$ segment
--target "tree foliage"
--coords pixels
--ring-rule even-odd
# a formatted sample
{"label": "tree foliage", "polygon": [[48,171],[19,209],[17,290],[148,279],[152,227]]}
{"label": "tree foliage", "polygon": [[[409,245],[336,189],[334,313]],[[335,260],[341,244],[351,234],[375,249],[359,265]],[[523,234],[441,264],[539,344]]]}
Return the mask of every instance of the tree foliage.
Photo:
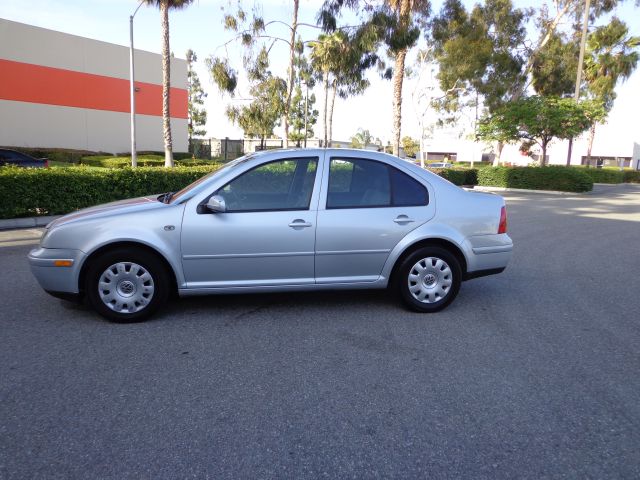
{"label": "tree foliage", "polygon": [[371,3],[367,1],[351,0],[326,0],[318,16],[319,21],[325,31],[330,32],[335,31],[337,22],[336,18],[340,15],[343,8],[349,8],[362,14],[364,22],[360,29],[360,35],[373,45],[383,47],[389,55],[394,63],[393,71],[385,70],[385,77],[392,78],[393,86],[393,145],[394,155],[399,153],[402,116],[402,92],[405,73],[405,61],[407,53],[410,49],[416,46],[422,30],[427,28],[427,22],[430,12],[430,0],[388,0],[378,3]]}
{"label": "tree foliage", "polygon": [[351,145],[353,148],[366,149],[368,145],[374,144],[374,138],[369,130],[364,129],[360,128],[356,134],[351,138]]}
{"label": "tree foliage", "polygon": [[409,136],[404,136],[401,140],[401,144],[405,154],[408,157],[415,158],[420,149],[420,146],[418,141],[414,139]]}
{"label": "tree foliage", "polygon": [[509,143],[517,141],[523,141],[538,144],[542,151],[541,164],[545,165],[547,145],[555,138],[565,139],[576,137],[587,129],[603,115],[602,107],[596,103],[587,101],[579,103],[572,99],[567,98],[531,96],[508,103],[482,120],[479,125],[478,134],[481,139]]}
{"label": "tree foliage", "polygon": [[195,137],[201,137],[206,135],[206,130],[204,127],[207,121],[207,113],[204,107],[204,100],[207,95],[204,91],[197,73],[193,70],[193,65],[197,60],[197,55],[190,48],[186,53],[187,66],[188,100],[188,129],[189,143],[195,135]]}
{"label": "tree foliage", "polygon": [[286,92],[286,83],[282,78],[274,76],[269,73],[251,87],[250,93],[254,97],[250,104],[242,107],[232,106],[228,107],[226,113],[229,119],[241,127],[248,138],[261,138],[261,147],[264,148],[264,139],[273,136],[275,127],[279,125],[284,111],[284,99]]}

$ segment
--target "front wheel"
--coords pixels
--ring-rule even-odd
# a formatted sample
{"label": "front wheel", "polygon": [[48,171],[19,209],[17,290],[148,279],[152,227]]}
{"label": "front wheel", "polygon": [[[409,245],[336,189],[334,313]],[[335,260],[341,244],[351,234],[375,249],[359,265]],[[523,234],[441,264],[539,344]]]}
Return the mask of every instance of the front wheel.
{"label": "front wheel", "polygon": [[454,300],[460,289],[462,274],[460,263],[455,256],[445,249],[438,247],[425,247],[414,252],[404,259],[399,268],[395,281],[395,286],[403,301],[410,309],[420,312],[436,312],[442,310]]}
{"label": "front wheel", "polygon": [[138,322],[146,319],[158,309],[167,300],[169,292],[169,276],[162,262],[153,254],[143,250],[121,248],[104,253],[94,260],[88,267],[85,289],[89,303],[100,314],[113,322],[124,323]]}

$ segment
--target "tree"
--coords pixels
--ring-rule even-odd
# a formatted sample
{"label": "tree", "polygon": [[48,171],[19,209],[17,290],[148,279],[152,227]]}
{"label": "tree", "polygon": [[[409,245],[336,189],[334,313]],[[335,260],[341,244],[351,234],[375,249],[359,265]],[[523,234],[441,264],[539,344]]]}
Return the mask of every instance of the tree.
{"label": "tree", "polygon": [[[488,0],[475,6],[468,12],[460,0],[446,0],[442,9],[432,23],[431,33],[435,59],[439,65],[440,88],[445,92],[458,82],[463,82],[466,88],[458,93],[468,94],[471,100],[477,93],[485,114],[492,114],[508,102],[518,99],[523,96],[532,81],[538,93],[557,95],[569,89],[570,75],[576,68],[570,58],[574,40],[572,36],[567,37],[560,29],[567,19],[578,20],[583,12],[585,0],[553,0],[553,12],[544,1],[536,8],[519,9],[514,7],[511,0]],[[591,0],[591,18],[594,19],[616,7],[622,0]],[[441,104],[446,111],[455,111],[465,106],[464,99],[457,95],[452,95]],[[531,42],[527,33],[527,24],[534,18],[536,31]],[[499,161],[503,144],[498,141],[496,147],[496,165]],[[569,33],[574,35],[576,25]]]}
{"label": "tree", "polygon": [[[239,1],[236,13],[226,12],[223,19],[225,29],[235,32],[235,36],[224,45],[234,41],[240,41],[245,48],[244,64],[250,63],[253,48],[259,39],[271,42],[270,50],[274,43],[279,42],[285,43],[289,50],[289,60],[282,115],[285,133],[285,146],[288,146],[289,138],[289,114],[291,109],[295,75],[296,42],[298,27],[303,26],[317,28],[317,26],[298,22],[299,0],[293,0],[292,5],[293,9],[290,23],[277,19],[267,21],[261,16],[254,13],[250,22]],[[233,94],[237,85],[237,77],[235,71],[231,68],[228,59],[212,56],[208,60],[212,78],[221,90]],[[288,28],[290,34],[289,38],[280,37],[267,31],[271,27],[279,25]]]}
{"label": "tree", "polygon": [[227,116],[232,122],[237,124],[243,129],[245,136],[252,138],[261,138],[261,149],[265,148],[264,139],[273,136],[274,128],[280,124],[284,110],[284,100],[286,96],[286,81],[280,77],[274,76],[268,68],[268,51],[264,46],[253,63],[247,66],[248,79],[253,83],[250,89],[252,100],[250,104],[242,107],[228,107],[226,111]]}
{"label": "tree", "polygon": [[420,36],[421,30],[426,29],[426,22],[430,13],[430,0],[387,0],[378,5],[356,0],[326,0],[319,14],[319,19],[325,31],[335,31],[336,22],[335,18],[343,7],[347,7],[357,11],[361,7],[360,3],[365,3],[362,10],[368,12],[369,16],[361,29],[368,40],[383,44],[395,64],[392,75],[393,91],[393,149],[394,155],[399,155],[402,115],[402,92],[405,73],[405,62],[408,51],[416,45]]}
{"label": "tree", "polygon": [[[584,75],[588,97],[600,103],[603,108],[603,115],[599,121],[603,121],[613,106],[616,97],[615,88],[618,82],[626,80],[636,68],[639,57],[637,49],[640,45],[640,36],[628,36],[628,26],[615,16],[608,24],[597,28],[588,36],[584,68]],[[587,162],[590,163],[591,153],[596,129],[597,121],[591,125],[589,136],[587,155]]]}
{"label": "tree", "polygon": [[361,26],[353,28],[351,34],[345,30],[337,30],[327,34],[320,34],[317,40],[309,42],[310,49],[311,66],[320,74],[324,90],[323,114],[324,134],[324,145],[329,146],[332,139],[332,121],[336,94],[343,99],[362,93],[369,86],[369,82],[365,77],[365,72],[380,60],[375,52],[377,45],[367,29]]}
{"label": "tree", "polygon": [[340,57],[345,54],[348,42],[346,33],[342,31],[337,31],[331,34],[320,34],[317,40],[310,42],[311,53],[310,54],[311,64],[316,71],[321,72],[324,93],[323,94],[323,146],[327,147],[330,146],[331,139],[329,123],[329,112],[332,111],[333,103],[329,110],[329,95],[331,74],[339,69]]}
{"label": "tree", "polygon": [[409,157],[415,158],[420,149],[419,142],[414,139],[408,136],[404,136],[401,141],[402,147],[406,156]]}
{"label": "tree", "polygon": [[203,137],[206,133],[206,129],[202,128],[206,125],[207,119],[207,113],[204,107],[204,100],[207,95],[202,88],[201,83],[197,74],[193,69],[193,65],[197,60],[196,53],[189,49],[186,53],[187,66],[188,100],[188,133],[190,146],[194,136]]}
{"label": "tree", "polygon": [[172,147],[172,137],[170,119],[170,59],[169,28],[169,19],[168,15],[170,8],[175,10],[187,7],[194,0],[142,0],[148,5],[153,5],[159,8],[161,17],[162,33],[162,61],[163,83],[163,133],[165,148],[165,167],[174,167]]}
{"label": "tree", "polygon": [[575,89],[576,75],[579,51],[579,38],[576,34],[570,39],[566,34],[555,32],[550,38],[546,46],[541,49],[533,60],[532,79],[532,86],[537,94],[543,96],[572,96]]}
{"label": "tree", "polygon": [[[316,101],[316,96],[309,91],[315,86],[316,80],[314,72],[307,58],[304,54],[304,44],[299,38],[296,44],[296,51],[298,54],[295,64],[296,72],[296,93],[292,100],[292,108],[290,112],[290,123],[295,129],[290,138],[297,142],[298,147],[302,145],[306,148],[308,139],[313,137],[314,132],[313,128],[317,122],[319,112],[313,108]],[[302,95],[302,88],[304,84],[304,99]]]}
{"label": "tree", "polygon": [[547,147],[554,138],[566,139],[575,137],[589,128],[594,121],[602,115],[602,108],[596,103],[587,101],[579,103],[569,98],[530,96],[506,104],[491,115],[483,119],[479,125],[478,134],[481,139],[508,143],[522,140],[526,142],[538,144],[541,148],[542,153],[540,165],[546,165],[546,157]]}
{"label": "tree", "polygon": [[351,145],[353,148],[366,149],[368,145],[373,144],[374,139],[369,130],[367,130],[360,128],[356,134],[351,138]]}
{"label": "tree", "polygon": [[304,96],[300,85],[296,85],[294,94],[292,100],[292,105],[289,114],[289,123],[293,130],[290,133],[289,137],[291,141],[295,142],[297,147],[302,146],[303,141],[306,147],[306,140],[313,137],[313,126],[316,124],[319,112],[313,108],[316,98],[314,94],[308,95],[308,90]]}
{"label": "tree", "polygon": [[[460,0],[447,0],[439,13],[431,22],[431,43],[433,47],[433,58],[438,64],[438,78],[441,90],[446,94],[437,102],[437,108],[446,112],[458,112],[467,107],[475,106],[481,101],[486,114],[490,114],[499,109],[513,97],[515,92],[523,88],[526,78],[522,73],[526,61],[521,54],[527,36],[526,23],[531,14],[530,10],[514,8],[511,0],[487,0],[483,5],[477,4],[468,12]],[[503,145],[502,141],[497,140],[496,151],[496,163],[498,163]]]}

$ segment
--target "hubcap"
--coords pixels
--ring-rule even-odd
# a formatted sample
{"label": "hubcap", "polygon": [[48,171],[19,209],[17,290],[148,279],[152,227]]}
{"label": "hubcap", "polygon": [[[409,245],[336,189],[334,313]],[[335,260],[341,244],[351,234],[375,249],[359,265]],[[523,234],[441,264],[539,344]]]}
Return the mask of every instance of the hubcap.
{"label": "hubcap", "polygon": [[112,310],[119,313],[134,313],[143,309],[148,305],[152,298],[154,293],[154,282],[150,273],[142,266],[132,262],[120,262],[110,266],[101,274],[98,284],[98,290],[100,297],[104,304]]}
{"label": "hubcap", "polygon": [[423,303],[434,303],[439,301],[446,297],[450,290],[453,280],[452,272],[448,264],[442,259],[435,257],[428,257],[418,261],[411,269],[408,276],[408,285],[410,293],[414,298]]}

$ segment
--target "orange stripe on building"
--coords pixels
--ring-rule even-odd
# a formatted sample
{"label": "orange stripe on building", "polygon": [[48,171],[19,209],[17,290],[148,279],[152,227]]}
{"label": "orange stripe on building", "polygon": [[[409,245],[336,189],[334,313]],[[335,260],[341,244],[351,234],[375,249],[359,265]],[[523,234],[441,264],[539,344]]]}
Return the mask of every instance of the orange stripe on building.
{"label": "orange stripe on building", "polygon": [[[129,80],[13,61],[0,59],[0,99],[63,106],[120,112],[130,112]],[[136,113],[157,116],[162,116],[162,85],[135,81],[136,91]],[[178,88],[170,88],[170,113],[172,118],[187,119],[188,99],[187,90]]]}

